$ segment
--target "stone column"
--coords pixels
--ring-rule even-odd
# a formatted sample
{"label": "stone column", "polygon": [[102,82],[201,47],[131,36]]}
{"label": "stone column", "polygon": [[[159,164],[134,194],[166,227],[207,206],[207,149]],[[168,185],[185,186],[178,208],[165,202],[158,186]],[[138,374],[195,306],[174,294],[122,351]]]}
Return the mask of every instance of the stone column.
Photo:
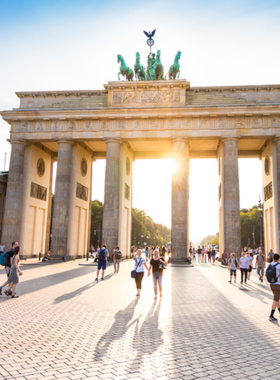
{"label": "stone column", "polygon": [[118,245],[119,225],[119,210],[120,188],[120,152],[121,140],[107,140],[106,164],[105,187],[104,201],[103,216],[102,239],[102,244],[106,244],[109,250],[110,255],[112,254],[112,250],[114,246]]}
{"label": "stone column", "polygon": [[[277,136],[275,139],[276,143],[277,163],[277,193],[276,197],[277,197],[275,204],[275,208],[277,208],[277,214],[275,215],[275,219],[277,218],[279,222],[274,224],[278,227],[278,232],[277,230],[276,232],[276,236],[278,241],[276,241],[277,246],[276,247],[276,251],[277,253],[280,252],[280,240],[279,242],[280,234],[280,136]],[[263,240],[264,242],[264,238],[263,236]]]}
{"label": "stone column", "polygon": [[226,138],[222,140],[222,150],[221,165],[223,165],[221,172],[222,177],[221,180],[221,191],[223,215],[223,246],[219,248],[225,250],[229,256],[233,251],[239,259],[241,252],[241,235],[240,212],[239,187],[238,160],[238,138]]}
{"label": "stone column", "polygon": [[11,153],[6,199],[4,222],[2,236],[2,241],[4,242],[6,249],[10,249],[12,241],[17,241],[21,244],[19,240],[20,234],[21,217],[22,205],[23,183],[24,161],[25,148],[27,144],[23,141],[11,141],[12,148]]}
{"label": "stone column", "polygon": [[172,261],[185,261],[188,255],[188,232],[188,219],[189,209],[188,205],[189,191],[188,176],[189,178],[189,151],[188,140],[184,139],[177,139],[173,141],[172,155],[178,166],[177,170],[172,174],[172,223],[171,232],[172,254]]}
{"label": "stone column", "polygon": [[57,161],[57,169],[55,191],[53,211],[52,231],[51,254],[51,258],[59,259],[68,255],[67,248],[68,229],[70,200],[70,188],[71,172],[72,150],[72,146],[73,144],[71,140],[62,140],[58,141],[59,146]]}
{"label": "stone column", "polygon": [[92,157],[91,160],[90,175],[90,179],[89,196],[89,204],[88,221],[88,229],[87,246],[87,251],[89,252],[90,247],[91,243],[91,225],[92,207],[92,198],[91,200],[92,192],[92,169],[93,171],[92,164],[93,162],[97,160]]}
{"label": "stone column", "polygon": [[46,230],[45,249],[45,253],[47,253],[49,249],[50,235],[51,219],[52,201],[52,189],[53,171],[53,165],[56,160],[56,158],[52,157],[51,160],[51,168],[50,173],[49,188],[48,201],[47,220]]}

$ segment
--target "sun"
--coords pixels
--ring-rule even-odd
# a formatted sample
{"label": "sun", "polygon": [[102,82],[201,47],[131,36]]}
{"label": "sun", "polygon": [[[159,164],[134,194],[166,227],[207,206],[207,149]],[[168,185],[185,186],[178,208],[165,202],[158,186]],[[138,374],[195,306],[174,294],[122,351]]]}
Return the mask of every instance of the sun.
{"label": "sun", "polygon": [[176,172],[178,168],[178,164],[174,159],[170,159],[170,168],[172,173]]}

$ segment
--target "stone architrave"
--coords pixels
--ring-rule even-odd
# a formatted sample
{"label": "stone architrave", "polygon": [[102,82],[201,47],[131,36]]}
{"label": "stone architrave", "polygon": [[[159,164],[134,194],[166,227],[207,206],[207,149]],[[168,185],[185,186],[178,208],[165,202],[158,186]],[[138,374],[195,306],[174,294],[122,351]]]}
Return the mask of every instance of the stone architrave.
{"label": "stone architrave", "polygon": [[106,164],[105,187],[103,217],[102,240],[102,244],[106,244],[110,253],[111,253],[114,246],[118,245],[119,227],[119,212],[120,190],[120,150],[122,142],[116,139],[117,140],[107,140]]}
{"label": "stone architrave", "polygon": [[4,222],[2,236],[2,240],[6,248],[9,249],[13,241],[19,241],[21,220],[22,200],[23,189],[22,182],[23,184],[24,162],[25,148],[27,144],[23,141],[10,141],[12,146],[8,182],[6,200]]}
{"label": "stone architrave", "polygon": [[189,151],[188,140],[184,139],[176,139],[173,141],[172,156],[177,163],[178,167],[172,176],[172,227],[171,231],[172,253],[172,261],[181,261],[186,260],[188,253],[188,215],[189,211],[188,202],[188,188],[189,166]]}
{"label": "stone architrave", "polygon": [[71,172],[72,147],[73,143],[71,140],[59,140],[58,143],[57,172],[56,179],[54,203],[53,210],[52,231],[51,254],[51,258],[59,259],[68,255],[67,244],[68,235],[69,213]]}
{"label": "stone architrave", "polygon": [[224,165],[221,171],[222,179],[221,177],[222,195],[222,205],[224,222],[223,225],[223,247],[219,247],[229,255],[233,252],[239,259],[241,252],[241,234],[240,211],[239,185],[238,162],[238,138],[224,138],[222,141],[223,146],[221,151],[222,153],[221,165]]}

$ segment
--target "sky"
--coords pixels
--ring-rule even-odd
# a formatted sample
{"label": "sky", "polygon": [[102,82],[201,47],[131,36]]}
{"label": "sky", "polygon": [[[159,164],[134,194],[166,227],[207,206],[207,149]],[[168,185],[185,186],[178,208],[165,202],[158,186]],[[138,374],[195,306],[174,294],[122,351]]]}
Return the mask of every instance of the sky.
{"label": "sky", "polygon": [[[18,107],[19,99],[15,96],[15,91],[68,90],[86,90],[101,89],[108,81],[117,80],[118,69],[117,54],[122,54],[127,65],[133,67],[135,60],[135,52],[140,52],[143,66],[149,50],[143,32],[156,29],[154,50],[160,49],[163,65],[171,65],[178,50],[182,51],[181,63],[181,78],[189,80],[192,86],[233,85],[280,84],[280,59],[279,43],[280,29],[280,5],[278,1],[242,1],[180,0],[166,1],[132,1],[58,0],[54,1],[0,0],[0,111]],[[218,195],[217,160],[190,160],[190,239],[195,242],[210,234],[218,233]],[[168,164],[163,161],[136,160],[133,165],[134,179],[133,206],[142,209],[156,221],[171,227],[171,170],[167,173]],[[259,194],[262,194],[261,164],[258,159],[241,159],[239,163],[240,187],[240,206],[248,208],[257,203]],[[98,160],[93,166],[93,197],[103,201],[104,194],[105,160]],[[9,125],[0,118],[0,170],[4,170],[4,156],[7,151],[7,170],[9,160],[10,146],[6,140],[9,136]]]}

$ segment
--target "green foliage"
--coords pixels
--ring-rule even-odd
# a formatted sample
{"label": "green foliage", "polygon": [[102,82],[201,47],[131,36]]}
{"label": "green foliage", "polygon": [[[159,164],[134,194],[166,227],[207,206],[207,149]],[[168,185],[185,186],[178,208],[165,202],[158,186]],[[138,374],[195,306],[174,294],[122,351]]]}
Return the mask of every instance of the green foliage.
{"label": "green foliage", "polygon": [[131,244],[137,246],[144,246],[144,243],[147,243],[147,245],[166,245],[171,239],[171,230],[164,225],[155,223],[150,216],[147,216],[143,210],[139,210],[133,207],[132,212],[132,231]]}
{"label": "green foliage", "polygon": [[[91,227],[90,240],[90,244],[92,244],[95,246],[100,246],[100,242],[98,244],[98,231],[100,225],[100,241],[103,241],[102,240],[102,231],[103,211],[103,203],[97,200],[93,200],[95,201],[92,201],[91,218]],[[96,235],[94,235],[94,231],[96,231]]]}
{"label": "green foliage", "polygon": [[213,244],[215,243],[211,243],[209,242],[217,238],[217,235],[208,235],[208,236],[201,240],[200,245],[200,246],[204,245],[205,246],[209,244]]}
{"label": "green foliage", "polygon": [[254,206],[249,209],[243,209],[240,211],[241,227],[241,244],[242,248],[248,245],[248,239],[250,239],[250,246],[253,247],[253,231],[255,234],[255,247],[260,247],[260,225],[262,233],[263,241],[263,246],[264,244],[263,225],[261,215],[262,217],[262,211],[259,210],[258,206]]}
{"label": "green foliage", "polygon": [[219,245],[219,233],[217,233],[216,236],[215,236],[210,240],[208,244],[211,245]]}

